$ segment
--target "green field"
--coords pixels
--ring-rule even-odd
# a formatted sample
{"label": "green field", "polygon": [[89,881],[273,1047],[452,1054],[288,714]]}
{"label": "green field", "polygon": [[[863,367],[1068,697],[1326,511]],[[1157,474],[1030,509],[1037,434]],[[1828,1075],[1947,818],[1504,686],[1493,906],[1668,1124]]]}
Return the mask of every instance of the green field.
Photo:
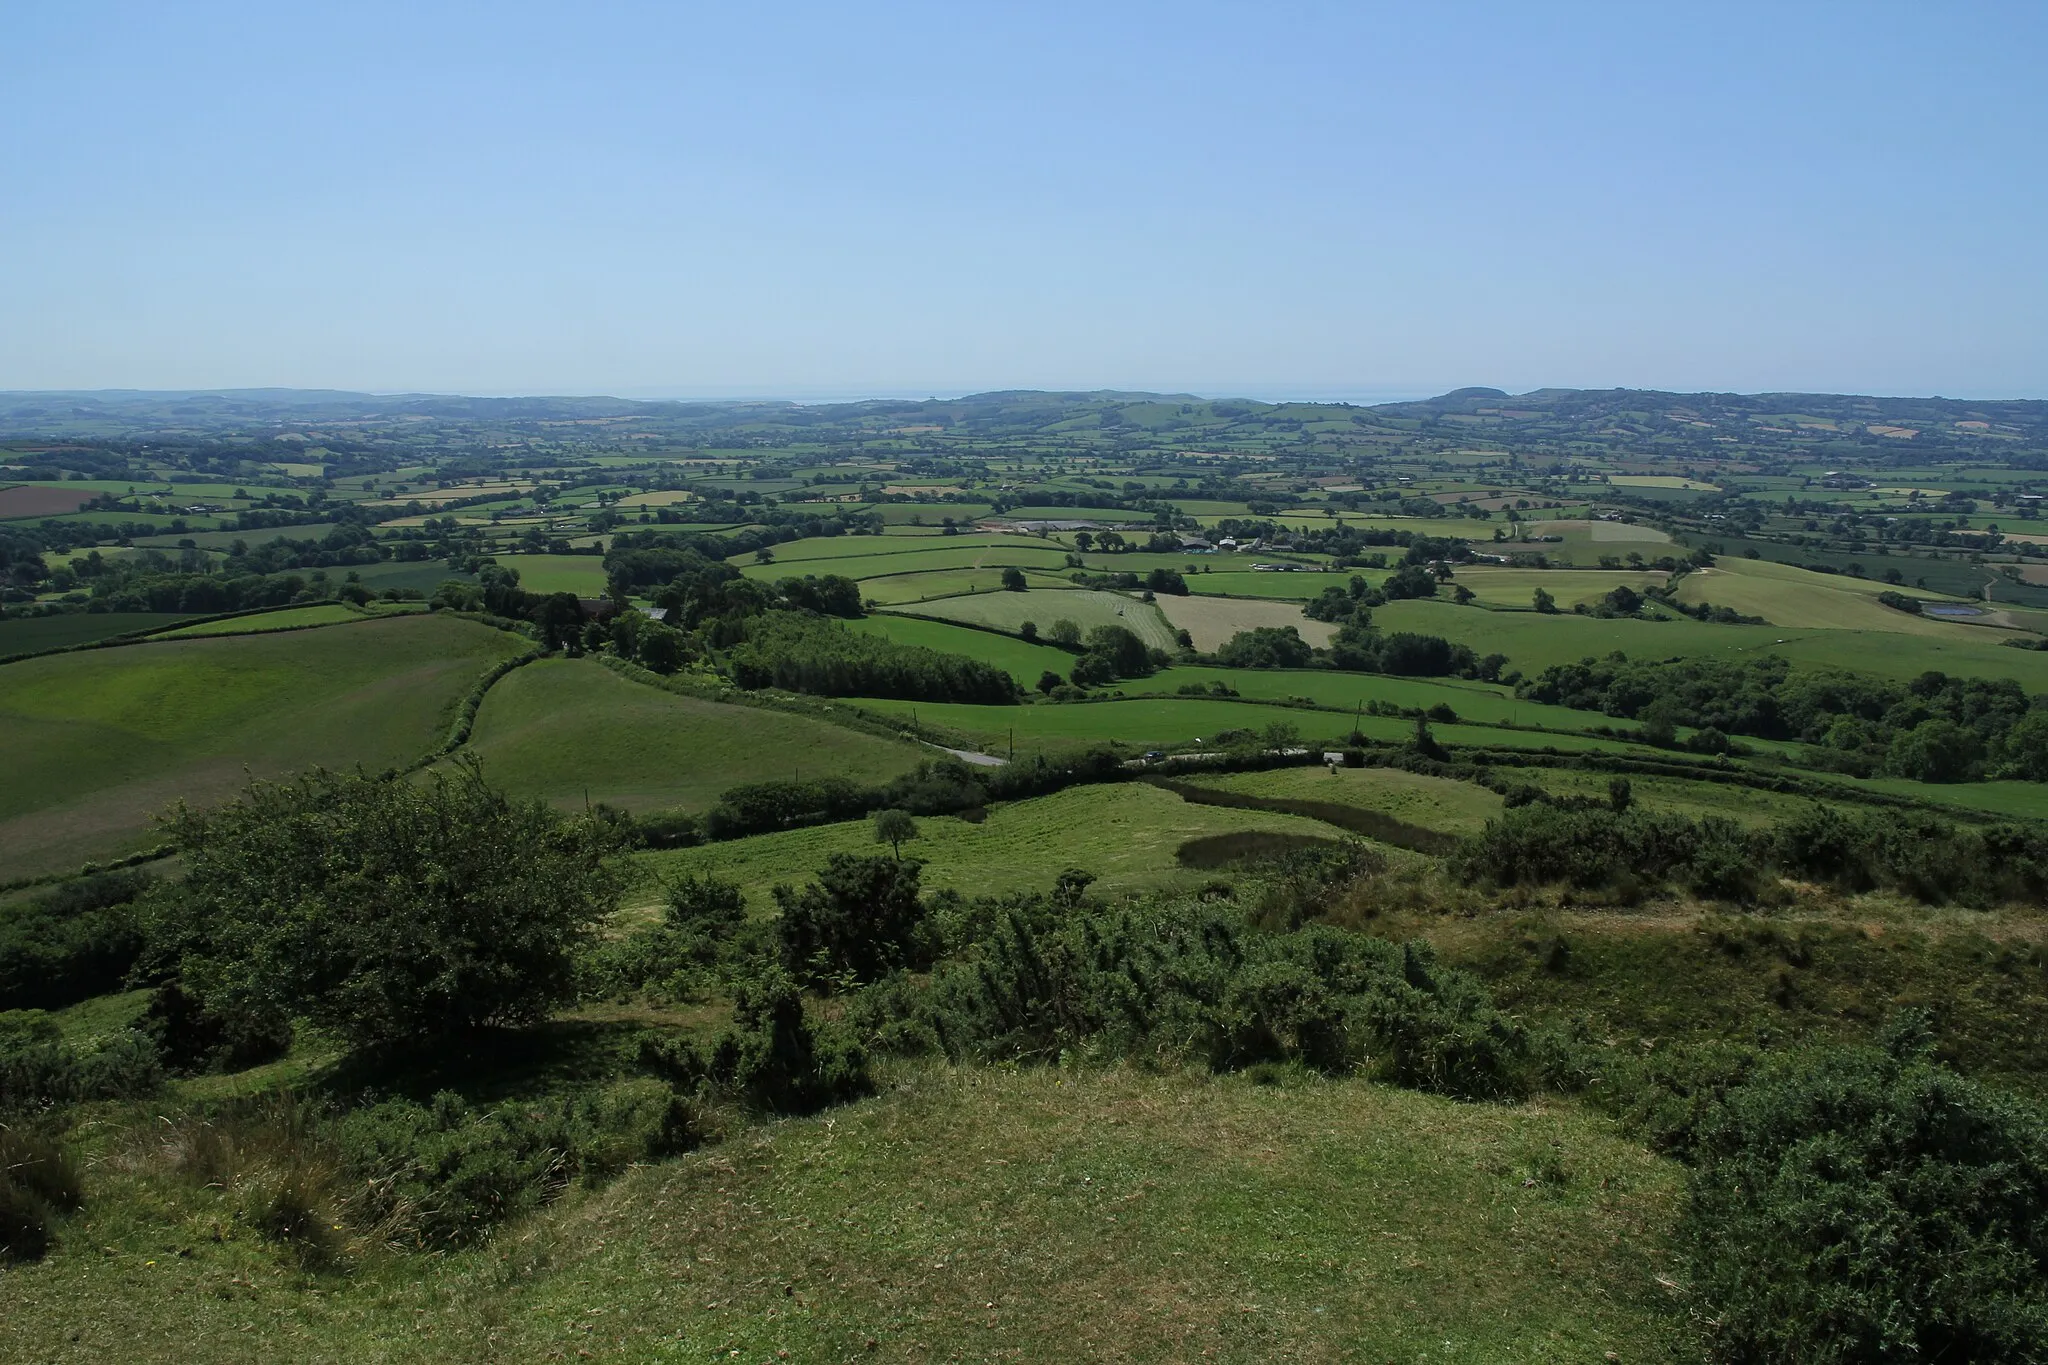
{"label": "green field", "polygon": [[1129,629],[1151,647],[1172,651],[1176,646],[1173,630],[1157,607],[1128,596],[1112,592],[1071,590],[1059,592],[993,592],[922,602],[913,609],[919,615],[975,623],[1014,633],[1026,620],[1036,624],[1041,634],[1046,634],[1057,619],[1073,620],[1084,633],[1099,625],[1116,625]]}
{"label": "green field", "polygon": [[243,635],[367,620],[364,614],[340,603],[322,603],[308,606],[287,608],[187,626],[152,637],[152,641],[227,635]]}
{"label": "green field", "polygon": [[1559,607],[1567,609],[1580,603],[1593,603],[1620,585],[1630,587],[1639,593],[1664,584],[1669,576],[1661,572],[1521,569],[1462,566],[1456,570],[1454,582],[1469,588],[1483,605],[1530,609],[1536,588],[1549,592]]}
{"label": "green field", "polygon": [[525,640],[446,616],[411,616],[366,622],[353,628],[172,641],[42,657],[0,668],[0,751],[7,754],[8,781],[0,784],[0,866],[10,876],[36,875],[149,844],[149,818],[178,798],[207,805],[240,788],[249,770],[263,777],[319,764],[375,770],[412,761],[442,741],[457,701],[491,663],[528,647]]}
{"label": "green field", "polygon": [[1033,541],[1011,537],[1012,543],[954,545],[945,538],[936,547],[914,541],[915,548],[898,548],[896,542],[858,537],[842,542],[848,551],[839,556],[800,558],[793,569],[779,560],[768,564],[741,562],[741,572],[748,577],[766,581],[801,574],[834,574],[861,580],[884,575],[1007,566],[1051,570],[1064,568],[1064,551]]}
{"label": "green field", "polygon": [[[1765,560],[1746,560],[1723,557],[1717,566],[1688,574],[1679,584],[1678,597],[1688,603],[1708,601],[1791,628],[1856,629],[1922,636],[1945,641],[1965,641],[1984,633],[1984,628],[1898,611],[1879,602],[1876,595],[1887,590],[1931,601],[1949,600],[1930,593],[1842,575],[1821,574]],[[1985,643],[1996,643],[1994,634]]]}
{"label": "green field", "polygon": [[1449,705],[1462,720],[1573,731],[1617,723],[1603,714],[1517,699],[1509,687],[1451,678],[1407,678],[1326,670],[1258,670],[1176,665],[1149,678],[1124,681],[1117,686],[1128,694],[1172,694],[1188,683],[1225,683],[1247,699],[1272,700],[1308,699],[1321,706],[1351,712],[1374,700],[1424,710],[1440,703]]}
{"label": "green field", "polygon": [[[1176,849],[1190,838],[1242,831],[1267,831],[1340,839],[1341,830],[1302,817],[1190,804],[1168,791],[1138,781],[1072,788],[1040,798],[997,805],[980,824],[944,815],[918,819],[920,838],[903,846],[904,855],[924,859],[923,884],[930,890],[952,889],[969,896],[1048,890],[1061,869],[1079,866],[1099,876],[1097,892],[1121,892],[1202,879],[1176,862]],[[679,871],[714,872],[742,885],[755,912],[772,911],[771,886],[807,880],[835,852],[875,853],[871,822],[855,820],[640,856],[645,866],[668,875]],[[643,888],[640,899],[651,899],[653,892]]]}
{"label": "green field", "polygon": [[1050,671],[1064,675],[1073,668],[1075,656],[1057,647],[1028,644],[1016,638],[987,631],[901,615],[881,614],[847,622],[848,627],[867,633],[883,635],[898,642],[976,658],[1005,669],[1024,687],[1034,687],[1043,672]]}
{"label": "green field", "polygon": [[[922,536],[894,535],[878,537],[864,536],[823,536],[781,543],[770,548],[776,564],[825,559],[856,559],[903,554],[923,554],[939,550],[956,551],[1021,548],[1027,551],[1049,551],[1063,555],[1066,549],[1044,538],[1002,533],[979,533],[942,537],[936,527],[931,529],[936,540]],[[747,557],[743,556],[734,562],[744,563]],[[925,567],[913,564],[910,568]]]}
{"label": "green field", "polygon": [[[968,594],[1003,592],[1003,567],[991,566],[977,569],[947,569],[870,577],[860,582],[862,598],[884,605],[908,604]],[[1073,590],[1074,585],[1067,580],[1045,572],[1026,569],[1027,590],[1058,592]]]}
{"label": "green field", "polygon": [[[601,598],[606,594],[607,578],[601,557],[593,555],[508,554],[497,557],[499,565],[519,571],[519,586],[528,592],[546,593],[569,592],[583,598]],[[435,573],[434,582],[453,576],[437,563],[428,567]],[[368,584],[371,577],[366,573],[363,580]]]}
{"label": "green field", "polygon": [[1407,823],[1454,834],[1474,834],[1504,810],[1501,796],[1477,784],[1383,768],[1313,767],[1282,768],[1261,772],[1198,776],[1189,780],[1204,788],[1262,797],[1329,802],[1382,813]]}
{"label": "green field", "polygon": [[883,781],[912,768],[931,751],[802,716],[762,708],[698,700],[623,678],[593,660],[539,660],[511,672],[490,691],[480,709],[468,749],[482,759],[489,778],[517,795],[541,798],[563,808],[580,809],[588,799],[640,812],[707,808],[730,786],[776,778],[838,776],[862,782]]}
{"label": "green field", "polygon": [[41,617],[23,617],[0,620],[0,657],[51,650],[127,634],[169,626],[191,618],[189,613],[92,613],[81,612]]}

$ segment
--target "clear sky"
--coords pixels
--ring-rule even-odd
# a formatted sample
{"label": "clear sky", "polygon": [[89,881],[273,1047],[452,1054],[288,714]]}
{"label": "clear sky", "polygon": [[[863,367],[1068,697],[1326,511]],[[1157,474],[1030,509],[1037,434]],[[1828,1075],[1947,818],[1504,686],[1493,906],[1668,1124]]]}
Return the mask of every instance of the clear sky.
{"label": "clear sky", "polygon": [[1303,397],[1415,395],[1472,383],[2048,397],[2048,3],[1444,3],[868,4],[175,3],[3,0],[0,30],[0,388],[288,386],[684,396],[954,393],[989,387],[1112,387]]}

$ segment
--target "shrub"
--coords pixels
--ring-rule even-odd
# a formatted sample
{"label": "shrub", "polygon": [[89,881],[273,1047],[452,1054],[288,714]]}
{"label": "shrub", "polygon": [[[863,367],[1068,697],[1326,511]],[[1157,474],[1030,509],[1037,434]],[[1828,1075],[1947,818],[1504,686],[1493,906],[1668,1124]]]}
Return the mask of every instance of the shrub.
{"label": "shrub", "polygon": [[1708,1309],[1713,1341],[1723,1358],[1762,1361],[1916,1361],[2039,1362],[2048,1331],[2048,1128],[2038,1111],[1982,1088],[1929,1061],[1924,1046],[1895,1028],[1885,1048],[1836,1048],[1817,1057],[1780,1057],[1730,1094],[1700,1128],[1697,1169],[1685,1218],[1695,1287]]}
{"label": "shrub", "polygon": [[779,928],[784,966],[800,978],[820,982],[843,980],[859,983],[876,980],[898,967],[917,964],[923,955],[926,908],[919,895],[920,864],[915,860],[834,853],[814,883],[799,889],[780,884],[772,890],[781,912]]}
{"label": "shrub", "polygon": [[62,1041],[55,1024],[37,1010],[0,1014],[0,1115],[36,1113],[86,1101],[143,1097],[155,1093],[163,1083],[163,1067],[155,1047],[145,1036],[124,1030],[97,1047],[81,1049]]}
{"label": "shrub", "polygon": [[427,782],[389,781],[317,771],[287,783],[253,782],[235,802],[203,814],[178,806],[165,823],[189,863],[183,887],[150,898],[151,943],[174,963],[180,980],[220,1017],[281,1019],[303,1015],[357,1048],[416,1042],[479,1026],[530,1023],[573,992],[575,953],[616,899],[621,882],[608,859],[615,842],[595,820],[566,818],[537,803],[516,804],[485,784],[479,766],[468,762]]}
{"label": "shrub", "polygon": [[154,880],[146,872],[118,871],[86,876],[0,913],[0,1009],[59,1009],[91,997],[119,990],[140,954],[142,941],[131,904]]}

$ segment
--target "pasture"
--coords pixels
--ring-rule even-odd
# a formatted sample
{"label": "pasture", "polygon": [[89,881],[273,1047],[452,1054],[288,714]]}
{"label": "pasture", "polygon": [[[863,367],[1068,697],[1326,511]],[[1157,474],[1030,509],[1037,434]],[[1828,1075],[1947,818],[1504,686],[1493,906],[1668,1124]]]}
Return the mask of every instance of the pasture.
{"label": "pasture", "polygon": [[[595,555],[521,554],[502,554],[497,559],[501,566],[519,571],[519,586],[528,592],[547,593],[568,592],[582,598],[599,598],[605,595],[608,581],[601,557]],[[437,563],[428,567],[436,572],[434,582],[452,576]]]}
{"label": "pasture", "polygon": [[1172,629],[1157,607],[1116,592],[1070,589],[1058,592],[987,592],[919,603],[914,610],[918,615],[969,622],[1015,633],[1026,620],[1035,623],[1043,636],[1058,619],[1070,619],[1084,632],[1101,625],[1121,625],[1139,636],[1148,646],[1171,651],[1178,647]]}
{"label": "pasture", "polygon": [[1798,629],[1860,629],[1946,640],[1968,638],[1984,629],[1896,610],[1877,601],[1877,593],[1891,591],[1930,601],[1946,600],[1935,594],[1842,575],[1827,575],[1769,561],[1723,557],[1715,567],[1693,571],[1680,581],[1677,597],[1688,604],[1706,601],[1763,617],[1772,624]]}
{"label": "pasture", "polygon": [[[885,606],[926,602],[933,599],[980,593],[1005,592],[1002,580],[1004,566],[990,566],[985,568],[938,570],[878,576],[860,580],[862,598]],[[1074,590],[1074,585],[1066,579],[1035,570],[1025,570],[1027,590],[1043,592],[1066,592]],[[807,566],[792,566],[792,573],[783,576],[802,576],[793,571]]]}
{"label": "pasture", "polygon": [[[950,816],[919,817],[919,838],[902,846],[904,855],[924,860],[923,883],[930,890],[952,889],[969,896],[1049,890],[1061,869],[1078,866],[1098,875],[1097,893],[1117,893],[1197,880],[1175,858],[1181,843],[1208,835],[1253,831],[1341,838],[1334,828],[1302,817],[1190,804],[1172,793],[1145,783],[1128,782],[1070,788],[1047,796],[996,805],[977,823]],[[640,863],[667,876],[682,872],[713,873],[741,884],[755,913],[773,911],[772,885],[807,881],[834,852],[876,853],[870,820],[861,819],[639,856]]]}
{"label": "pasture", "polygon": [[622,678],[595,661],[554,658],[532,662],[505,675],[484,698],[467,750],[482,760],[489,778],[515,795],[538,798],[565,809],[582,809],[587,799],[640,812],[707,809],[724,790],[744,783],[798,777],[840,776],[859,782],[881,782],[911,769],[932,751],[803,716],[763,708],[699,700]]}
{"label": "pasture", "polygon": [[[1333,572],[1317,571],[1251,571],[1247,563],[1263,557],[1255,555],[1217,561],[1215,570],[1186,578],[1190,590],[1193,594],[1298,601],[1313,600],[1332,586],[1348,592],[1354,571]],[[1385,570],[1358,570],[1355,574],[1375,586],[1388,576]],[[1226,567],[1242,560],[1246,566],[1241,571]]]}
{"label": "pasture", "polygon": [[446,615],[416,615],[368,621],[350,628],[178,640],[38,657],[0,668],[0,751],[8,754],[9,780],[0,784],[0,864],[10,876],[38,875],[145,846],[151,817],[177,798],[207,805],[239,789],[248,774],[272,776],[319,764],[375,770],[410,763],[443,741],[457,702],[489,665],[528,647],[527,641]]}
{"label": "pasture", "polygon": [[1455,572],[1454,582],[1470,589],[1482,605],[1510,608],[1531,608],[1535,591],[1539,588],[1549,592],[1559,607],[1567,609],[1581,603],[1594,603],[1618,586],[1626,586],[1640,593],[1651,587],[1663,586],[1669,576],[1661,572],[1584,570],[1551,570],[1460,566]]}

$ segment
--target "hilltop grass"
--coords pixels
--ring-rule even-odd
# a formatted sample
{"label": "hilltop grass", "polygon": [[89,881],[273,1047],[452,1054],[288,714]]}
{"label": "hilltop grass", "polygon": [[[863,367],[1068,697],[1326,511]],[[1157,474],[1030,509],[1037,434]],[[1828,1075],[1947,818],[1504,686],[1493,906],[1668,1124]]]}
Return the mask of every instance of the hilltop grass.
{"label": "hilltop grass", "polygon": [[858,782],[882,782],[914,767],[929,751],[803,716],[768,709],[699,700],[626,680],[593,661],[554,658],[535,661],[510,673],[485,696],[467,749],[481,759],[490,780],[518,796],[537,797],[569,810],[597,801],[637,811],[708,808],[722,791],[743,783],[796,776],[842,776]]}
{"label": "hilltop grass", "polygon": [[1159,609],[1136,598],[1113,592],[1069,590],[1055,596],[1028,591],[983,593],[920,603],[915,609],[918,615],[970,622],[1015,634],[1025,620],[1033,621],[1044,635],[1058,618],[1073,620],[1084,633],[1097,626],[1116,625],[1130,630],[1151,647],[1170,651],[1177,647],[1174,633]]}
{"label": "hilltop grass", "polygon": [[442,740],[458,701],[488,667],[526,647],[516,636],[438,614],[371,620],[349,628],[180,640],[43,657],[8,665],[0,677],[0,751],[7,754],[8,780],[0,785],[0,864],[15,876],[43,874],[132,850],[149,842],[149,818],[179,797],[199,806],[226,797],[243,784],[249,771],[264,777],[319,764],[377,769],[411,763]]}
{"label": "hilltop grass", "polygon": [[7,1358],[42,1361],[608,1359],[1369,1360],[1551,1361],[1680,1359],[1687,1328],[1656,1277],[1667,1273],[1682,1176],[1573,1105],[1469,1105],[1368,1083],[1061,1069],[899,1068],[884,1095],[810,1119],[769,1124],[692,1155],[634,1171],[602,1192],[570,1194],[482,1248],[421,1260],[372,1250],[348,1273],[284,1273],[275,1253],[231,1225],[217,1241],[206,1195],[101,1163],[57,1254],[0,1276]]}
{"label": "hilltop grass", "polygon": [[[1342,838],[1340,831],[1302,817],[1192,805],[1162,789],[1136,782],[1085,786],[992,808],[979,824],[948,816],[919,818],[920,839],[904,845],[903,854],[924,860],[923,881],[928,890],[954,890],[968,896],[1049,890],[1061,870],[1079,866],[1099,876],[1095,891],[1112,894],[1186,882],[1195,878],[1176,861],[1177,848],[1190,839],[1244,831],[1301,835],[1322,839]],[[778,882],[804,883],[837,851],[870,854],[888,851],[874,842],[870,820],[855,820],[640,856],[645,867],[662,875],[711,872],[740,883],[757,913],[773,908],[768,891]]]}

